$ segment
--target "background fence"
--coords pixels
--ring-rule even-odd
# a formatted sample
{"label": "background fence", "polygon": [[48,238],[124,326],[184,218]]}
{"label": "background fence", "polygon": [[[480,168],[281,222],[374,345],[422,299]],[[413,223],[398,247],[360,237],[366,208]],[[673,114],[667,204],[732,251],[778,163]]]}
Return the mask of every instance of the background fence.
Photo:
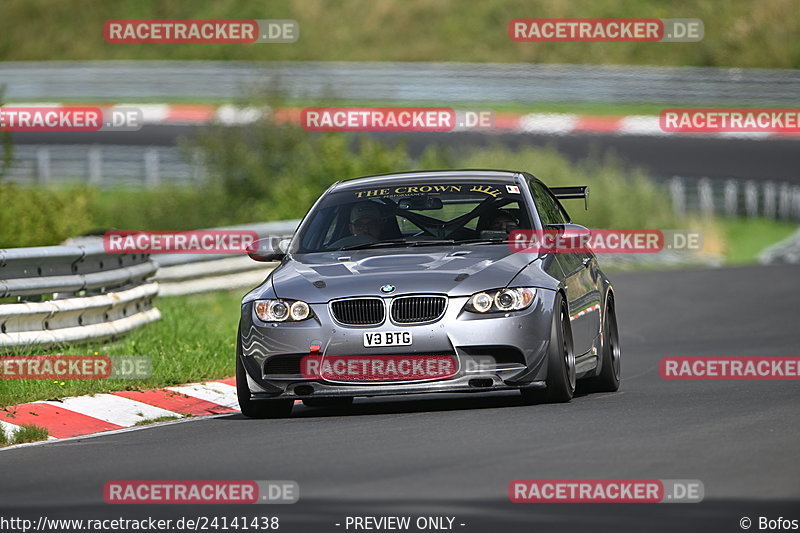
{"label": "background fence", "polygon": [[20,144],[14,146],[14,157],[7,171],[6,180],[24,184],[47,185],[72,181],[94,185],[99,187],[132,186],[156,187],[161,184],[183,185],[203,181],[206,175],[203,167],[197,159],[199,154],[191,153],[179,147],[120,145],[32,145]]}
{"label": "background fence", "polygon": [[795,106],[800,79],[800,71],[732,68],[599,66],[492,63],[360,62],[262,62],[194,61],[120,61],[40,62],[7,62],[0,64],[0,84],[6,84],[6,99],[14,100],[72,99],[121,102],[127,99],[233,99],[257,88],[283,88],[291,98],[316,98],[335,97],[354,100],[429,101],[433,94],[438,102],[513,102],[530,103],[575,101],[612,103],[699,104],[728,105]]}
{"label": "background fence", "polygon": [[[23,184],[47,185],[72,181],[87,183],[101,187],[128,186],[155,187],[161,184],[184,185],[201,183],[207,177],[198,155],[179,147],[111,145],[17,145],[14,152],[14,160],[8,171],[7,180]],[[759,217],[800,222],[800,185],[794,183],[720,178],[655,177],[656,182],[667,183],[675,211],[680,214],[687,212],[698,212],[705,215],[716,214],[732,217]]]}
{"label": "background fence", "polygon": [[674,210],[679,214],[693,212],[708,216],[715,214],[731,217],[746,217],[750,218],[761,217],[789,221],[800,221],[800,185],[757,180],[750,180],[672,177],[666,180],[670,193]]}

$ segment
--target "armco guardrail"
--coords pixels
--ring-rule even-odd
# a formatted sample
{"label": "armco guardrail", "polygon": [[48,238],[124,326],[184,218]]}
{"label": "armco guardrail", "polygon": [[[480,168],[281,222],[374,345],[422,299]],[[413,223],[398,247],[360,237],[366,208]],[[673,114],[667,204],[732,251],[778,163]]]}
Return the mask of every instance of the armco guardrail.
{"label": "armco guardrail", "polygon": [[[153,303],[157,295],[166,296],[217,290],[253,287],[261,282],[275,265],[255,262],[245,256],[198,254],[183,254],[152,256],[141,254],[108,254],[97,236],[73,239],[65,246],[32,247],[0,250],[0,299],[16,298],[16,302],[0,303],[0,347],[62,343],[111,338],[161,318]],[[218,228],[227,230],[238,229],[255,231],[261,237],[291,237],[300,220],[285,221]]]}
{"label": "armco guardrail", "polygon": [[800,264],[800,227],[794,234],[762,251],[759,255],[759,261],[763,264],[779,264],[783,263],[794,264]]}
{"label": "armco guardrail", "polygon": [[[276,264],[256,262],[245,256],[194,254],[170,254],[153,256],[160,267],[155,278],[159,283],[161,296],[169,296],[219,290],[254,287],[263,281]],[[233,230],[237,229],[255,231],[261,238],[272,237],[291,237],[299,223],[299,220],[284,221],[216,228],[222,230]]]}
{"label": "armco guardrail", "polygon": [[107,254],[100,243],[80,245],[37,247],[0,250],[0,299],[17,298],[17,303],[0,303],[0,347],[39,344],[51,344],[81,340],[110,338],[158,319],[161,315],[151,304],[158,291],[158,284],[149,280],[159,266],[145,254]]}
{"label": "armco guardrail", "polygon": [[373,101],[430,101],[433,95],[439,102],[515,102],[530,103],[576,101],[614,103],[647,102],[668,105],[732,105],[791,106],[796,104],[800,70],[782,70],[697,67],[607,66],[517,63],[349,62],[246,62],[224,61],[78,61],[50,62],[0,62],[0,84],[6,84],[6,99],[11,101],[76,99],[120,102],[126,99],[234,98],[258,87],[282,87],[291,98],[337,98]]}

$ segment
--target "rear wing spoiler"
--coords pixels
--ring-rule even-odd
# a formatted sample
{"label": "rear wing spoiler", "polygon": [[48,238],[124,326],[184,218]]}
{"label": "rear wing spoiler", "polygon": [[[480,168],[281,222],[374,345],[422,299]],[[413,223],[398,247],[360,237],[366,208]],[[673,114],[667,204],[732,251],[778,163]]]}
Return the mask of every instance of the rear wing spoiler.
{"label": "rear wing spoiler", "polygon": [[560,200],[569,199],[584,199],[585,209],[588,209],[588,204],[589,186],[569,186],[567,187],[551,187],[550,189],[555,197]]}

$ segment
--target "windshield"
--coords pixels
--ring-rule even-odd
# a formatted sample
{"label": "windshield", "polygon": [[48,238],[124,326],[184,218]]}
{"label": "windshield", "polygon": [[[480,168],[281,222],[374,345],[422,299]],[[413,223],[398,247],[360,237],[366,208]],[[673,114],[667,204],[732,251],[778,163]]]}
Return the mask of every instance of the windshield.
{"label": "windshield", "polygon": [[532,229],[527,209],[518,186],[512,183],[440,183],[407,183],[398,182],[387,185],[350,189],[331,193],[317,206],[293,245],[292,253],[306,253],[365,248],[423,246],[442,244],[487,244],[507,242],[509,232],[516,229]]}

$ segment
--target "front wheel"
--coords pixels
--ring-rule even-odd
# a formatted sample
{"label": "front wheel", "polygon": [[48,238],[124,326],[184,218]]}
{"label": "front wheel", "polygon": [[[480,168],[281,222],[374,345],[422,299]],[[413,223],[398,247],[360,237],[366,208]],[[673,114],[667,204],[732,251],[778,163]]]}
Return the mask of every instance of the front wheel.
{"label": "front wheel", "polygon": [[538,403],[542,401],[549,403],[565,403],[570,401],[574,395],[576,383],[576,369],[569,315],[561,293],[557,293],[553,309],[553,315],[547,359],[547,366],[546,389],[543,391],[539,389],[522,389],[521,391],[524,401],[531,403]]}
{"label": "front wheel", "polygon": [[239,352],[237,353],[236,360],[236,385],[238,402],[242,414],[249,418],[265,419],[270,418],[284,418],[290,416],[294,402],[292,399],[283,399],[255,400],[251,399],[251,395],[247,381],[246,372],[242,363]]}

